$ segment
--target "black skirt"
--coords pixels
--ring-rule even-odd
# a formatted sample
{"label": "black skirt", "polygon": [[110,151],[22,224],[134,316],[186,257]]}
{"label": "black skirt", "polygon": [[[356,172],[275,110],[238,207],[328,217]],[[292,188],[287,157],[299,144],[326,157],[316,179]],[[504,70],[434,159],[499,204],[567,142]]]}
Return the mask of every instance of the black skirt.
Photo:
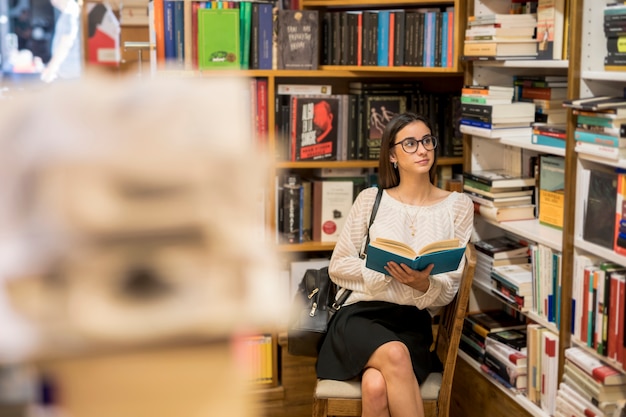
{"label": "black skirt", "polygon": [[442,370],[442,366],[435,353],[430,351],[433,340],[432,331],[432,318],[427,310],[420,310],[415,307],[380,301],[360,302],[341,308],[330,322],[328,331],[320,351],[316,367],[318,378],[341,380],[347,380],[360,376],[367,362],[375,350],[386,342],[399,341],[405,344],[410,351],[413,369],[419,383],[423,382],[429,373]]}

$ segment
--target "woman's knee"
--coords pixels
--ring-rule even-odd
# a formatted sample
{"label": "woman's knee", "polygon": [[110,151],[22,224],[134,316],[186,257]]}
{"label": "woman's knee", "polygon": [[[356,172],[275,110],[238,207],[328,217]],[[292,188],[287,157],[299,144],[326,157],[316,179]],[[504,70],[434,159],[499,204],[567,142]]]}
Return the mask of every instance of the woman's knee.
{"label": "woman's knee", "polygon": [[404,343],[395,341],[393,342],[389,342],[383,345],[379,348],[380,352],[384,357],[386,362],[397,366],[403,368],[407,368],[412,369],[412,365],[410,353],[408,349]]}
{"label": "woman's knee", "polygon": [[367,402],[376,404],[379,406],[386,406],[387,396],[387,391],[386,382],[381,372],[372,368],[367,368],[363,374],[361,383],[362,397]]}

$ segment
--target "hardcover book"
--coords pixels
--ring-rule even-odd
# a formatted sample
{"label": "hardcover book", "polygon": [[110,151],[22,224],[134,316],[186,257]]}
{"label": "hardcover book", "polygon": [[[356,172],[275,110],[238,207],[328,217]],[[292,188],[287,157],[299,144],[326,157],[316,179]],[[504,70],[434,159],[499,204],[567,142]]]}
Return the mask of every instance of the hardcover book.
{"label": "hardcover book", "polygon": [[487,311],[473,313],[468,315],[465,320],[469,321],[474,327],[479,326],[482,333],[487,337],[487,334],[500,331],[516,329],[517,330],[526,328],[526,324],[522,322],[517,318],[503,310],[491,310]]}
{"label": "hardcover book", "polygon": [[525,187],[535,185],[535,178],[521,175],[522,174],[511,173],[504,169],[500,169],[496,170],[485,170],[466,172],[462,173],[464,177],[477,182],[496,188]]}
{"label": "hardcover book", "polygon": [[564,192],[565,182],[565,159],[559,156],[544,155],[540,156],[539,173],[539,196],[538,217],[540,223],[560,229],[563,227],[564,207],[564,202],[565,196]]}
{"label": "hardcover book", "polygon": [[528,256],[528,247],[520,242],[509,238],[505,236],[496,237],[482,240],[475,242],[475,247],[477,251],[484,253],[495,259],[502,259]]}
{"label": "hardcover book", "polygon": [[498,332],[492,332],[487,335],[487,339],[492,339],[500,343],[508,346],[514,349],[523,353],[527,353],[527,331],[524,329],[515,329],[511,330],[505,330]]}
{"label": "hardcover book", "polygon": [[626,384],[626,374],[623,374],[616,369],[606,364],[582,349],[578,347],[571,347],[565,350],[565,357],[571,361],[576,366],[577,366],[587,374],[591,376],[597,381],[605,385],[621,385]]}
{"label": "hardcover book", "polygon": [[318,17],[318,11],[314,10],[279,10],[277,24],[277,61],[278,69],[305,70],[313,70],[318,68],[319,57],[318,32],[319,28]]}
{"label": "hardcover book", "polygon": [[366,159],[373,160],[377,160],[380,153],[380,147],[383,131],[388,122],[395,116],[406,111],[406,96],[383,95],[369,95],[365,97],[365,106],[363,113],[366,124],[364,131],[367,136],[365,141],[367,150]]}
{"label": "hardcover book", "polygon": [[436,264],[430,274],[433,275],[456,270],[459,266],[462,258],[465,251],[465,247],[459,247],[459,239],[453,239],[434,242],[424,247],[417,253],[409,246],[401,242],[383,238],[377,238],[368,245],[368,251],[366,263],[366,267],[387,275],[387,272],[384,267],[391,261],[401,264],[405,264],[415,270],[422,270],[431,264]]}
{"label": "hardcover book", "polygon": [[609,207],[614,208],[616,204],[617,194],[617,174],[614,172],[609,172],[597,170],[591,170],[589,174],[589,179],[586,203],[583,222],[583,239],[601,246],[612,250],[615,230],[615,215],[609,215]]}
{"label": "hardcover book", "polygon": [[239,13],[239,9],[212,9],[200,8],[198,11],[198,64],[200,70],[207,69],[222,69],[227,68],[238,69],[240,66],[240,42]]}
{"label": "hardcover book", "polygon": [[564,12],[565,4],[564,0],[539,0],[537,7],[537,29],[538,51],[537,59],[558,60],[562,59],[563,53],[564,27]]}
{"label": "hardcover book", "polygon": [[319,242],[336,242],[349,212],[352,206],[354,193],[354,183],[350,181],[325,180],[327,181],[313,181],[313,240]]}
{"label": "hardcover book", "polygon": [[340,110],[341,97],[337,95],[317,96],[306,96],[292,95],[290,109],[291,161],[314,160],[335,160],[338,156],[338,144],[340,133],[340,121],[341,117]]}

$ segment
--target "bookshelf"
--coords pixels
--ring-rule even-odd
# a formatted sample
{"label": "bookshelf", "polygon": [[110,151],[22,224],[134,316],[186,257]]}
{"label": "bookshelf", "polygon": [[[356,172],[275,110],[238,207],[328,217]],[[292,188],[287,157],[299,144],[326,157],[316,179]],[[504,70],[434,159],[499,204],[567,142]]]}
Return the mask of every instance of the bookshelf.
{"label": "bookshelf", "polygon": [[[611,2],[603,1],[598,3],[587,0],[576,0],[576,7],[579,13],[579,19],[573,22],[578,30],[572,32],[574,37],[571,42],[580,42],[578,48],[572,50],[574,65],[581,70],[571,79],[575,83],[576,93],[573,97],[587,97],[608,94],[619,95],[626,85],[626,71],[609,71],[604,69],[604,58],[607,52],[606,41],[602,28],[604,16],[604,7]],[[626,160],[611,160],[576,152],[572,143],[568,150],[569,175],[573,178],[571,189],[573,195],[569,214],[570,220],[571,239],[568,243],[571,247],[573,265],[579,256],[597,256],[600,260],[614,263],[622,267],[626,267],[626,256],[618,254],[612,249],[585,239],[584,229],[586,204],[588,197],[584,179],[590,171],[599,171],[614,172],[618,169],[626,169]],[[607,357],[590,348],[575,334],[568,334],[567,346],[579,346],[620,371],[625,372],[624,364]],[[573,131],[576,126],[576,116],[572,115],[569,128]],[[568,288],[569,292],[575,296],[575,288]],[[624,303],[623,298],[619,303]]]}
{"label": "bookshelf", "polygon": [[[455,391],[458,396],[458,409],[451,409],[452,415],[456,411],[459,415],[476,416],[488,414],[499,415],[499,403],[506,403],[515,416],[552,415],[538,404],[529,400],[526,394],[513,392],[503,387],[480,370],[479,363],[467,355],[462,354],[458,373],[455,377]],[[574,202],[566,200],[564,214],[565,223],[562,230],[540,224],[538,219],[500,222],[486,220],[477,215],[475,221],[476,240],[504,234],[545,246],[554,252],[563,254],[561,266],[564,278],[571,271],[572,223],[573,216],[568,207]],[[468,62],[465,73],[465,84],[500,85],[512,85],[513,77],[519,75],[563,75],[568,77],[568,97],[576,96],[577,92],[575,85],[575,63],[576,53],[570,50],[570,60],[489,60]],[[562,149],[532,144],[530,138],[500,139],[487,139],[475,136],[465,135],[465,170],[492,169],[501,167],[504,152],[511,152],[521,159],[521,172],[532,175],[526,163],[532,157],[547,154],[565,157],[566,163],[571,163],[569,158],[573,149]],[[562,351],[569,341],[569,328],[547,320],[543,315],[532,309],[524,314],[527,321],[537,323],[559,336],[559,363],[562,363]],[[469,4],[467,16],[496,13],[505,13],[511,2],[499,2],[491,0],[477,0]],[[475,297],[469,310],[503,306],[502,302],[497,300],[483,284],[475,283]],[[474,407],[476,411],[464,403],[461,392],[472,387],[471,381],[481,381],[475,385],[481,393],[477,394],[479,398],[485,397],[490,399],[481,402],[482,407]],[[562,297],[560,323],[568,323],[570,304],[566,297]],[[566,1],[566,9],[573,17],[578,7],[577,1]],[[572,184],[566,167],[566,192]],[[567,295],[569,283],[564,279],[561,290]],[[570,21],[570,30],[576,31],[576,23]],[[574,34],[569,42],[575,42]],[[560,367],[558,376],[563,371]]]}

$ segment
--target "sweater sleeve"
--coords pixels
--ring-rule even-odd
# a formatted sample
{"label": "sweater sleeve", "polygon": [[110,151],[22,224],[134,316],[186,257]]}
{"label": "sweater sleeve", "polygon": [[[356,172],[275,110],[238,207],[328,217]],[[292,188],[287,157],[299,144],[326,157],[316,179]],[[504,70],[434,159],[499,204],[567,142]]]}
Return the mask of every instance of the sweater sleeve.
{"label": "sweater sleeve", "polygon": [[361,192],[355,201],[343,227],[330,260],[329,274],[333,282],[342,287],[372,295],[380,291],[389,283],[385,275],[369,269],[365,267],[365,260],[360,257],[365,245],[371,213],[377,192],[377,187],[372,187]]}

